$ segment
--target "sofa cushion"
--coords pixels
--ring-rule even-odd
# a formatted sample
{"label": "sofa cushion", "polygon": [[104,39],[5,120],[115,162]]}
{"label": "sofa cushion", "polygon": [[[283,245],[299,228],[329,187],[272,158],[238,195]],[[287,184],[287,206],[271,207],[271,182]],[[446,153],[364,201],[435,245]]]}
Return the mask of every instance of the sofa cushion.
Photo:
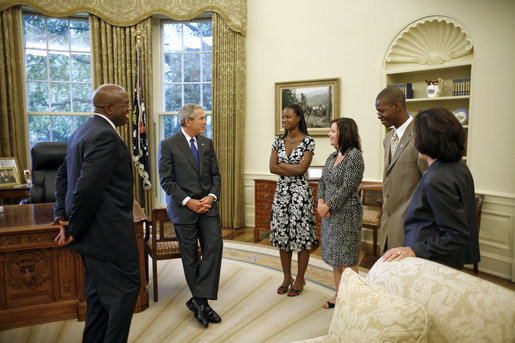
{"label": "sofa cushion", "polygon": [[426,342],[428,318],[423,307],[412,301],[391,295],[376,286],[372,285],[350,269],[346,269],[342,276],[334,314],[326,341],[335,342]]}
{"label": "sofa cushion", "polygon": [[384,262],[380,258],[374,265],[366,277],[368,281],[382,288],[391,294],[415,301],[424,307],[429,316],[428,342],[515,342],[515,292],[463,272],[425,259],[410,257],[400,261]]}

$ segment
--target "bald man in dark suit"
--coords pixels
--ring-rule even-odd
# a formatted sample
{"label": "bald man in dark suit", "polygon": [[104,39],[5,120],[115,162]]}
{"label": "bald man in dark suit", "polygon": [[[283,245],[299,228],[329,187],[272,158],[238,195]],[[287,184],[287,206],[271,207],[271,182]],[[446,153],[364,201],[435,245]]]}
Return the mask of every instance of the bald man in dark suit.
{"label": "bald man in dark suit", "polygon": [[127,124],[131,110],[128,94],[124,88],[113,84],[101,85],[94,93],[93,101],[96,113],[73,133],[68,144],[66,158],[58,170],[56,178],[56,202],[54,208],[54,223],[60,225],[60,232],[56,239],[57,242],[80,254],[84,267],[84,288],[87,301],[87,311],[83,342],[127,342],[132,317],[140,289],[139,256],[132,213],[133,199],[133,181],[131,155],[126,145],[114,127]]}
{"label": "bald man in dark suit", "polygon": [[[170,220],[174,225],[180,247],[181,257],[187,283],[193,296],[185,305],[194,313],[194,317],[202,326],[207,328],[209,323],[221,323],[221,317],[209,306],[208,299],[216,300],[219,282],[223,244],[217,200],[220,192],[221,181],[212,140],[201,135],[204,131],[206,123],[205,114],[201,106],[188,103],[179,110],[179,117],[181,125],[181,131],[161,142],[159,152],[159,165],[160,183],[167,196],[167,212]],[[202,252],[202,257],[199,261],[197,247],[199,241]]]}

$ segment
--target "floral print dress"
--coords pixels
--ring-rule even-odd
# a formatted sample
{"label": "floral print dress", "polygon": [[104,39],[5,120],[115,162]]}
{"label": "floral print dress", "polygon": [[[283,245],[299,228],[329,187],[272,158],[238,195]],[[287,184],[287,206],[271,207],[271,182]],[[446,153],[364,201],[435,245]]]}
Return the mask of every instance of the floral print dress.
{"label": "floral print dress", "polygon": [[[318,244],[316,237],[316,228],[313,197],[307,180],[304,174],[297,176],[281,176],[278,180],[273,202],[271,227],[270,234],[270,240],[273,245],[287,251],[293,250],[298,251],[309,249]],[[291,164],[299,164],[305,152],[308,151],[314,152],[315,144],[314,140],[307,135],[292,152],[288,157],[285,148],[284,138],[281,136],[275,139],[271,147],[277,151],[278,159],[279,163],[283,162]]]}

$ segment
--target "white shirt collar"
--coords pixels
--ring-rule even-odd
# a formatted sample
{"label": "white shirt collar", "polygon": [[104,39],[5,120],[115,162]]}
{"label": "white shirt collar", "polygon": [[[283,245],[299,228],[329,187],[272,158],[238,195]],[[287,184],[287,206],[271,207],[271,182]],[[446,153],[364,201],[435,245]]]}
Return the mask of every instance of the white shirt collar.
{"label": "white shirt collar", "polygon": [[109,118],[102,114],[98,113],[95,112],[94,114],[98,116],[103,118],[104,119],[112,126],[115,131],[116,131],[116,128],[114,124]]}
{"label": "white shirt collar", "polygon": [[413,118],[410,114],[408,118],[399,128],[396,129],[394,126],[394,133],[396,133],[399,139],[399,141],[402,137],[408,126],[413,119]]}
{"label": "white shirt collar", "polygon": [[195,142],[195,145],[197,141],[196,137],[192,137],[187,134],[183,127],[181,127],[181,130],[189,145],[190,143],[191,138],[193,138]]}

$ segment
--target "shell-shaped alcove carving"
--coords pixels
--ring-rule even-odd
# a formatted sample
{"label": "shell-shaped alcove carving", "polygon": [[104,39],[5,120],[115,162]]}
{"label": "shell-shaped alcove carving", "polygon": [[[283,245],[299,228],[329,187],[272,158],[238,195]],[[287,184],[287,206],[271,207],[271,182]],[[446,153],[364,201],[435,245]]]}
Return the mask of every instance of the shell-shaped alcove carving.
{"label": "shell-shaped alcove carving", "polygon": [[413,63],[430,66],[440,65],[458,58],[472,53],[473,44],[470,36],[463,26],[451,18],[439,16],[437,17],[433,16],[424,18],[416,21],[404,28],[391,43],[386,56],[386,63]]}

